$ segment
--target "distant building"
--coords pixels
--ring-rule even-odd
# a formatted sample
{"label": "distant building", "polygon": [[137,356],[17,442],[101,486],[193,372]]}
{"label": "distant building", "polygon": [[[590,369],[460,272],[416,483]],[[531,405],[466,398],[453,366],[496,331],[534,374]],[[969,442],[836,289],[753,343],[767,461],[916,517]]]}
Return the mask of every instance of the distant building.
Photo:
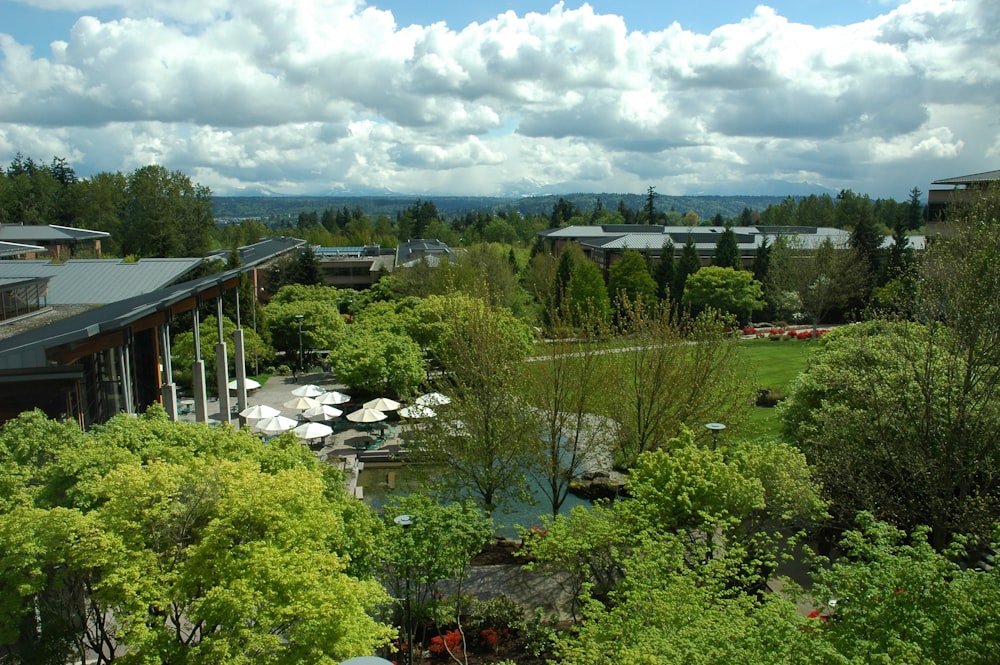
{"label": "distant building", "polygon": [[377,245],[354,247],[322,247],[314,248],[318,266],[323,278],[323,283],[330,286],[360,290],[370,288],[385,272],[392,272],[395,254],[390,250],[384,251]]}
{"label": "distant building", "polygon": [[953,229],[948,225],[947,214],[948,207],[956,203],[970,202],[980,195],[990,186],[1000,183],[1000,170],[996,170],[975,174],[941,179],[931,182],[932,187],[939,187],[928,191],[928,223],[926,228],[928,236],[946,236],[953,234]]}
{"label": "distant building", "polygon": [[106,232],[55,225],[0,225],[0,242],[26,244],[40,247],[41,251],[24,253],[25,258],[38,258],[45,256],[58,260],[66,260],[82,252],[88,257],[101,258],[101,240],[111,236]]}
{"label": "distant building", "polygon": [[[586,255],[598,264],[605,274],[625,250],[636,250],[655,262],[661,258],[663,246],[668,240],[673,243],[675,256],[679,256],[683,246],[691,239],[703,264],[711,264],[719,239],[725,228],[713,226],[609,225],[578,225],[542,231],[538,234],[551,243],[552,250],[558,254],[567,243],[577,243]],[[779,236],[794,236],[802,248],[815,248],[828,238],[837,246],[845,246],[850,236],[850,231],[834,228],[798,226],[762,226],[758,227],[733,227],[743,265],[749,267],[758,248],[763,244],[766,235],[769,245]],[[911,246],[920,249],[923,245],[923,237],[910,237]],[[885,242],[890,245],[893,240],[889,236]]]}
{"label": "distant building", "polygon": [[435,239],[412,239],[398,245],[396,252],[395,263],[396,267],[409,267],[424,259],[433,266],[442,260],[450,261],[455,258],[455,251],[443,242]]}

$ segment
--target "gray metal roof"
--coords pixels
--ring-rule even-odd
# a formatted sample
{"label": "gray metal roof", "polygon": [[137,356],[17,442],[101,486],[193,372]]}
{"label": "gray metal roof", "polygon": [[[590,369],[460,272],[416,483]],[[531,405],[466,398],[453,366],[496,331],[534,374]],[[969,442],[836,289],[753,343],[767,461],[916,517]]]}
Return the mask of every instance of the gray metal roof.
{"label": "gray metal roof", "polygon": [[198,258],[174,258],[170,259],[142,259],[137,262],[126,262],[120,259],[97,259],[71,260],[58,264],[47,260],[17,260],[0,262],[0,277],[8,278],[29,277],[49,277],[48,302],[53,305],[76,304],[107,304],[159,289],[177,280],[195,268],[203,260]]}
{"label": "gray metal roof", "polygon": [[13,256],[35,252],[43,252],[47,250],[44,247],[30,244],[0,241],[0,256]]}
{"label": "gray metal roof", "polygon": [[71,241],[100,239],[110,237],[110,233],[56,225],[0,225],[0,240],[15,241]]}
{"label": "gray metal roof", "polygon": [[178,284],[85,311],[38,328],[0,340],[0,370],[39,367],[47,365],[46,349],[73,342],[78,342],[108,332],[118,330],[159,310],[163,310],[215,285],[220,284],[257,265],[304,244],[303,240],[292,238],[263,240],[245,248],[247,260],[241,267]]}
{"label": "gray metal roof", "polygon": [[986,172],[937,180],[930,183],[935,185],[942,184],[946,185],[948,184],[959,185],[977,183],[984,183],[996,181],[1000,181],[1000,170],[995,170]]}

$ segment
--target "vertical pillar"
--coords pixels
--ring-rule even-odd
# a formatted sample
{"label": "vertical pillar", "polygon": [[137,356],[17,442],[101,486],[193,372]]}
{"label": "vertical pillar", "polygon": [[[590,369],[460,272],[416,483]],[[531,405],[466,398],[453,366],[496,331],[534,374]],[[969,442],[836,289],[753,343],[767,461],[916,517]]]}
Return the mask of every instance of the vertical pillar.
{"label": "vertical pillar", "polygon": [[123,408],[126,413],[131,414],[135,413],[133,401],[131,374],[131,366],[129,352],[129,346],[127,342],[118,350],[118,354],[120,381],[120,386],[123,403]]}
{"label": "vertical pillar", "polygon": [[246,371],[245,354],[244,331],[239,327],[234,333],[235,374],[236,374],[237,393],[236,397],[239,412],[247,408]]}
{"label": "vertical pillar", "polygon": [[207,423],[208,419],[207,408],[207,393],[204,362],[201,358],[200,343],[200,315],[199,310],[196,306],[193,311],[193,325],[195,360],[192,364],[192,385],[195,410],[195,422]]}
{"label": "vertical pillar", "polygon": [[168,321],[156,328],[157,339],[163,366],[162,381],[160,388],[161,402],[170,420],[175,422],[178,418],[176,385],[173,380],[170,342],[170,328]]}
{"label": "vertical pillar", "polygon": [[231,423],[230,401],[228,385],[228,368],[227,347],[224,339],[222,298],[221,293],[217,298],[218,342],[216,346],[216,374],[219,399],[219,410],[220,422]]}

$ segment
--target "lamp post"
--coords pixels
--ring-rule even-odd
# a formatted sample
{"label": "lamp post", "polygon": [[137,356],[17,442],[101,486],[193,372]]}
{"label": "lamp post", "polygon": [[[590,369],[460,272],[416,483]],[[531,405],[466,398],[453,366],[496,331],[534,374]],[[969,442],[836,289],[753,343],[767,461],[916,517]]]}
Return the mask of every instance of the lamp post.
{"label": "lamp post", "polygon": [[[412,652],[412,629],[411,625],[412,613],[411,608],[410,575],[409,566],[407,566],[405,584],[405,595],[406,593],[404,612],[405,648],[406,665],[413,665]],[[404,532],[408,531],[413,522],[411,516],[407,514],[395,516],[393,522],[402,527]]]}
{"label": "lamp post", "polygon": [[300,314],[295,316],[298,326],[298,340],[299,344],[298,365],[300,372],[304,369],[303,341],[302,334],[302,327],[304,315]]}
{"label": "lamp post", "polygon": [[718,442],[719,432],[726,429],[726,425],[721,423],[714,422],[712,423],[708,423],[704,426],[708,429],[713,432],[713,442],[712,449],[716,451]]}

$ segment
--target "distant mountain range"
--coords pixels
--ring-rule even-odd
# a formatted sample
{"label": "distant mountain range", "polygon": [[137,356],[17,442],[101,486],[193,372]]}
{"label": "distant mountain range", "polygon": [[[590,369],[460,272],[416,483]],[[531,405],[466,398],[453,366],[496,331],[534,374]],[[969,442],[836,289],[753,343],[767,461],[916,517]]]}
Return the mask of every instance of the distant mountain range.
{"label": "distant mountain range", "polygon": [[[419,200],[432,201],[440,214],[447,219],[464,216],[468,213],[518,211],[523,215],[550,214],[561,197],[584,212],[590,212],[600,203],[606,209],[615,210],[623,200],[625,207],[638,211],[646,205],[646,194],[595,193],[553,194],[513,197],[420,196],[380,193],[318,196],[213,196],[215,219],[221,223],[250,218],[266,221],[295,220],[301,212],[322,214],[324,210],[359,209],[371,219],[383,214],[392,218]],[[695,212],[701,219],[709,219],[720,213],[725,218],[737,217],[746,208],[762,212],[770,205],[779,203],[789,195],[798,198],[811,194],[832,193],[827,190],[813,186],[796,187],[794,183],[786,183],[789,192],[781,194],[670,196],[657,194],[655,205],[659,211]]]}

